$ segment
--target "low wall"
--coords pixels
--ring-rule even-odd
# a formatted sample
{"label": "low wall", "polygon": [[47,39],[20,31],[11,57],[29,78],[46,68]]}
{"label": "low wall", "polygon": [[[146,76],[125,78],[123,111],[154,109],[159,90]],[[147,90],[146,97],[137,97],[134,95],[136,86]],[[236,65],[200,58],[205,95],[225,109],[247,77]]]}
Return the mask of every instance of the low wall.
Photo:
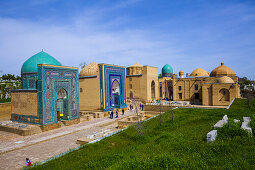
{"label": "low wall", "polygon": [[13,127],[4,126],[0,126],[0,131],[4,131],[13,133],[23,136],[27,136],[40,133],[42,132],[40,127],[37,126],[29,127],[21,129]]}
{"label": "low wall", "polygon": [[161,105],[144,105],[143,110],[144,111],[154,111],[161,112],[159,111],[164,112],[175,107],[176,106],[171,106],[163,105],[159,106]]}
{"label": "low wall", "polygon": [[0,103],[0,120],[9,120],[11,117],[11,103]]}
{"label": "low wall", "polygon": [[62,121],[65,126],[69,126],[75,124],[79,124],[80,122],[80,118],[76,119],[70,120],[62,120]]}

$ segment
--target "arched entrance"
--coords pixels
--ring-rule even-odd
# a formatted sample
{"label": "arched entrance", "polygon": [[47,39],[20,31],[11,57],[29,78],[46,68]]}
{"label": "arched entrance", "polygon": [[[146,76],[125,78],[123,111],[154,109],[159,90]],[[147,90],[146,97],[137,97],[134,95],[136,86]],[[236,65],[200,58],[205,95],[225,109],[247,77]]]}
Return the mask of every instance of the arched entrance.
{"label": "arched entrance", "polygon": [[115,106],[119,106],[120,104],[120,87],[119,82],[115,79],[112,84],[112,105]]}
{"label": "arched entrance", "polygon": [[171,101],[173,100],[173,87],[172,86],[168,86],[168,100]]}
{"label": "arched entrance", "polygon": [[63,120],[67,120],[68,118],[68,104],[67,91],[63,88],[61,88],[57,93],[57,100],[56,105],[57,115],[57,119],[58,121]]}
{"label": "arched entrance", "polygon": [[154,79],[151,83],[151,98],[154,99],[155,99],[155,84]]}
{"label": "arched entrance", "polygon": [[130,99],[133,99],[133,93],[134,92],[130,91]]}
{"label": "arched entrance", "polygon": [[224,88],[220,90],[219,93],[219,101],[230,101],[230,97],[229,90],[228,90]]}

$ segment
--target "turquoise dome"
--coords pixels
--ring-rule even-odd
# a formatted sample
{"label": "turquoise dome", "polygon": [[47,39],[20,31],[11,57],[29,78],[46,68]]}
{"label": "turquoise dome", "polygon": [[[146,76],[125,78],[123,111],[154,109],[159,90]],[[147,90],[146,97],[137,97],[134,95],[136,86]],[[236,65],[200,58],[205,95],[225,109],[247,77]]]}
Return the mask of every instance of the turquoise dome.
{"label": "turquoise dome", "polygon": [[61,66],[61,63],[58,61],[56,59],[45,52],[43,51],[40,52],[34,55],[27,60],[26,60],[22,66],[21,70],[21,74],[26,73],[37,72],[37,64],[45,64]]}
{"label": "turquoise dome", "polygon": [[173,68],[168,64],[166,64],[162,69],[162,74],[167,74],[172,73],[173,75]]}

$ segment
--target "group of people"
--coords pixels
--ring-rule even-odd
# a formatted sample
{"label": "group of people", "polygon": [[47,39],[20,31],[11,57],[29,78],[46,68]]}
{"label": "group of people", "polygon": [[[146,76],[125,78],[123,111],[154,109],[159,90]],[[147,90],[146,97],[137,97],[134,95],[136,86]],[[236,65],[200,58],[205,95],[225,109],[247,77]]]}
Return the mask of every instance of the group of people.
{"label": "group of people", "polygon": [[[141,103],[140,102],[139,109],[143,111],[143,104]],[[132,109],[134,108],[132,104],[130,106],[130,110],[134,110]]]}
{"label": "group of people", "polygon": [[[114,110],[110,111],[109,110],[110,119],[113,119],[114,112],[112,111]],[[115,113],[116,113],[115,119],[116,118],[118,118],[118,110],[117,109]],[[122,110],[122,115],[124,115],[124,111],[125,112],[123,108]]]}

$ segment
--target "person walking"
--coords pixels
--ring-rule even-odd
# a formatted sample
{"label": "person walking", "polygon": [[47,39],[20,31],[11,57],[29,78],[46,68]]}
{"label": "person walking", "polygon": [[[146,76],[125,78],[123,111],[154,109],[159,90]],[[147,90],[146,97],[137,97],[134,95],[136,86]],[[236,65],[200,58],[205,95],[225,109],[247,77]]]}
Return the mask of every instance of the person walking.
{"label": "person walking", "polygon": [[118,111],[116,109],[116,117],[114,118],[118,118]]}
{"label": "person walking", "polygon": [[124,115],[124,111],[125,112],[123,107],[122,110],[122,115]]}
{"label": "person walking", "polygon": [[32,165],[30,160],[28,159],[30,158],[26,158],[25,168],[26,167],[28,167]]}
{"label": "person walking", "polygon": [[143,110],[143,103],[141,106],[142,112]]}
{"label": "person walking", "polygon": [[108,111],[108,113],[111,119],[111,111]]}
{"label": "person walking", "polygon": [[111,111],[111,119],[113,119],[113,111]]}

